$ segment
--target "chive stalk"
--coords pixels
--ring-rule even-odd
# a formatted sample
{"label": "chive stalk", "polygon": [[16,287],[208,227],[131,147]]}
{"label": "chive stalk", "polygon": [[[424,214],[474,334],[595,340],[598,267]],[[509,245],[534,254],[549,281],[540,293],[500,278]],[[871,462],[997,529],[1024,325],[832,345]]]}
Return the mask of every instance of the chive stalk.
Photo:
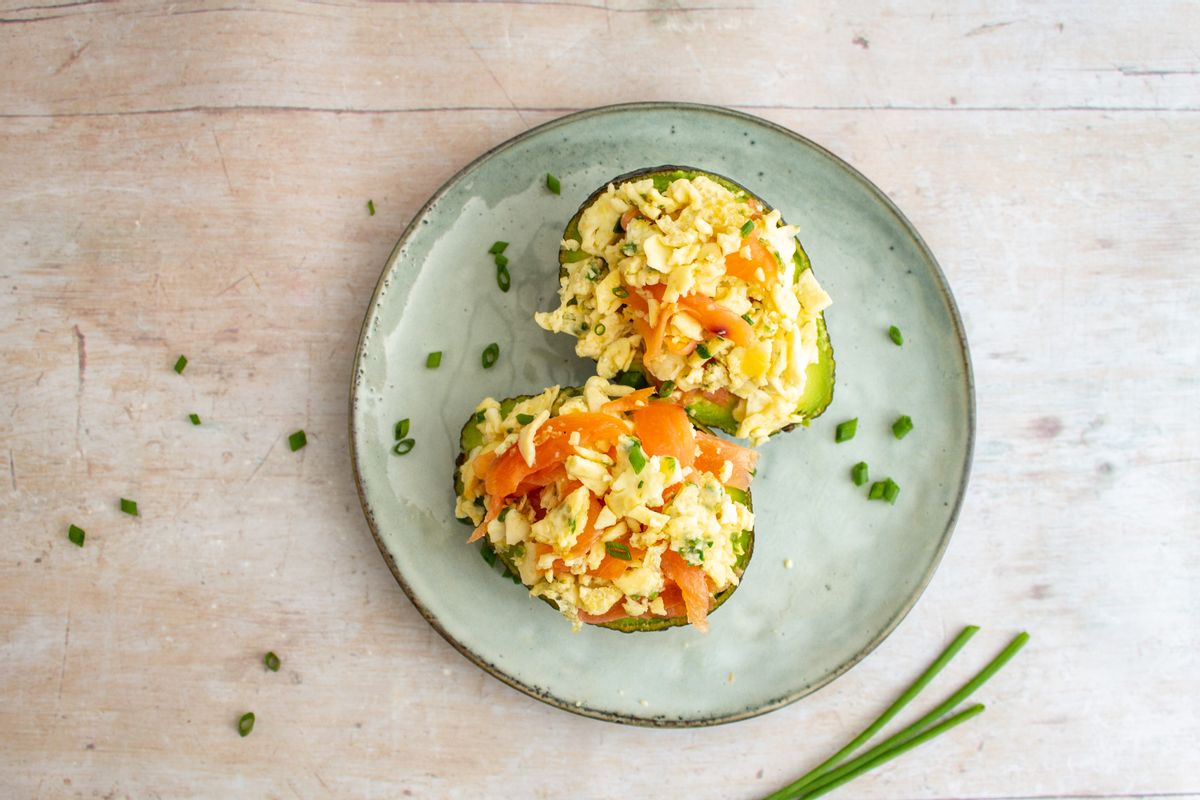
{"label": "chive stalk", "polygon": [[252,712],[248,712],[239,719],[237,728],[240,736],[244,738],[252,732],[255,722],[255,714]]}
{"label": "chive stalk", "polygon": [[607,554],[617,559],[628,561],[632,561],[632,555],[628,545],[620,542],[606,542],[605,547]]}
{"label": "chive stalk", "polygon": [[483,351],[481,357],[482,368],[489,369],[495,364],[499,357],[500,351],[498,343],[492,342]]}
{"label": "chive stalk", "polygon": [[86,533],[83,529],[73,524],[69,524],[68,537],[69,541],[79,547],[83,547]]}
{"label": "chive stalk", "polygon": [[835,442],[840,443],[853,439],[856,433],[858,418],[854,418],[838,424],[835,431]]}
{"label": "chive stalk", "polygon": [[307,439],[305,431],[301,429],[289,435],[288,440],[289,446],[292,452],[295,452],[305,447],[307,443]]}
{"label": "chive stalk", "polygon": [[546,186],[549,191],[557,195],[561,195],[561,184],[558,178],[552,174],[548,173],[546,175]]}
{"label": "chive stalk", "polygon": [[860,461],[851,468],[851,478],[856,486],[861,486],[865,484],[869,478],[867,462]]}
{"label": "chive stalk", "polygon": [[174,371],[178,374],[182,374],[188,363],[187,357],[183,355],[180,355],[177,360],[174,366]]}
{"label": "chive stalk", "polygon": [[139,516],[138,506],[136,501],[130,500],[126,498],[120,498],[119,505],[121,511],[135,517]]}
{"label": "chive stalk", "polygon": [[279,671],[281,664],[279,657],[272,651],[268,651],[264,657],[264,664],[268,670],[275,672]]}
{"label": "chive stalk", "polygon": [[415,447],[415,440],[412,438],[406,438],[397,442],[392,449],[393,455],[402,456],[410,452]]}
{"label": "chive stalk", "polygon": [[749,220],[741,227],[740,231],[741,237],[744,238],[748,237],[754,228],[754,220]]}
{"label": "chive stalk", "polygon": [[404,418],[397,422],[394,427],[394,439],[398,441],[407,437],[410,427],[410,418]]}
{"label": "chive stalk", "polygon": [[439,351],[428,353],[426,361],[426,367],[429,369],[437,369],[440,365],[443,353]]}
{"label": "chive stalk", "polygon": [[907,415],[903,415],[896,419],[892,426],[892,431],[896,439],[902,439],[910,433],[914,426],[911,418]]}
{"label": "chive stalk", "polygon": [[903,346],[903,337],[902,333],[898,327],[894,325],[889,327],[888,332],[889,337],[896,346]]}
{"label": "chive stalk", "polygon": [[198,414],[192,413],[188,415],[190,421],[193,426],[197,426],[201,425],[201,420]]}

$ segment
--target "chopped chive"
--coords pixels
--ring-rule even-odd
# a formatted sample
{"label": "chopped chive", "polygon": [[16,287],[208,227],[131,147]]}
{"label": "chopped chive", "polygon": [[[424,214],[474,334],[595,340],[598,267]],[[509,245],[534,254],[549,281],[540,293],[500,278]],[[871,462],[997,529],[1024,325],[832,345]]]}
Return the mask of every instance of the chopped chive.
{"label": "chopped chive", "polygon": [[509,259],[505,256],[501,254],[496,254],[494,257],[494,261],[497,267],[505,267],[509,264]]}
{"label": "chopped chive", "polygon": [[613,289],[613,294],[619,298],[625,299],[629,297],[629,293],[627,289],[623,286],[618,286]]}
{"label": "chopped chive", "polygon": [[188,363],[187,357],[183,355],[180,355],[177,360],[174,366],[174,371],[178,374],[182,374]]}
{"label": "chopped chive", "polygon": [[397,422],[394,427],[394,440],[400,440],[406,438],[410,428],[410,418],[404,418]]}
{"label": "chopped chive", "polygon": [[561,184],[558,178],[552,174],[548,173],[546,175],[546,187],[553,193],[557,195],[561,194]]}
{"label": "chopped chive", "polygon": [[192,425],[197,426],[201,425],[201,420],[198,414],[192,413],[188,415]]}
{"label": "chopped chive", "polygon": [[272,651],[268,651],[264,657],[264,663],[267,669],[273,672],[278,672],[281,666],[281,662],[278,656]]}
{"label": "chopped chive", "polygon": [[872,500],[883,499],[886,487],[886,481],[876,481],[870,486],[868,494],[868,499]]}
{"label": "chopped chive", "polygon": [[754,323],[753,319],[750,316],[748,312],[742,315],[742,319],[746,321],[748,324],[753,325]]}
{"label": "chopped chive", "polygon": [[483,368],[490,369],[496,362],[499,356],[500,352],[498,343],[493,342],[484,349],[481,356],[481,361]]}
{"label": "chopped chive", "polygon": [[252,712],[248,712],[239,719],[237,728],[240,736],[244,738],[252,732],[255,722],[255,714]]}
{"label": "chopped chive", "polygon": [[888,335],[895,345],[899,346],[903,346],[903,336],[900,330],[897,326],[893,325],[888,328]]}
{"label": "chopped chive", "polygon": [[372,199],[367,200],[367,206],[370,216],[375,216],[375,206]]}
{"label": "chopped chive", "polygon": [[856,486],[862,486],[869,480],[868,470],[868,466],[866,462],[860,461],[851,468],[851,478]]}
{"label": "chopped chive", "polygon": [[607,542],[605,545],[606,552],[614,558],[628,561],[632,561],[632,555],[628,545],[624,543],[616,542]]}
{"label": "chopped chive", "polygon": [[659,398],[669,398],[675,389],[675,382],[671,380],[668,380],[661,385],[656,393]]}
{"label": "chopped chive", "polygon": [[84,530],[73,524],[70,524],[68,531],[68,537],[69,541],[79,547],[83,547],[86,534]]}
{"label": "chopped chive", "polygon": [[702,343],[697,346],[695,351],[701,358],[705,359],[709,359],[713,356],[706,343]]}
{"label": "chopped chive", "polygon": [[632,242],[623,243],[620,248],[621,253],[626,256],[633,256],[637,251],[637,245]]}
{"label": "chopped chive", "polygon": [[481,544],[481,556],[486,563],[490,566],[494,566],[497,559],[497,555],[495,550],[490,541],[485,539]]}
{"label": "chopped chive", "polygon": [[428,354],[426,361],[426,367],[429,369],[435,369],[439,367],[442,359],[442,351],[436,351]]}
{"label": "chopped chive", "polygon": [[634,439],[632,444],[629,449],[628,456],[630,463],[636,474],[640,474],[645,467],[648,460],[641,447],[640,441]]}
{"label": "chopped chive", "polygon": [[856,433],[858,419],[854,418],[841,423],[836,427],[835,434],[835,442],[840,443],[853,439]]}
{"label": "chopped chive", "polygon": [[640,371],[631,369],[618,373],[614,381],[617,384],[630,387],[636,389],[644,388],[647,384],[644,374]]}
{"label": "chopped chive", "polygon": [[490,254],[497,255],[503,253],[508,246],[508,242],[498,240],[492,244],[488,251]]}
{"label": "chopped chive", "polygon": [[530,423],[534,420],[534,415],[519,413],[516,417],[517,422],[522,425],[526,425]]}
{"label": "chopped chive", "polygon": [[397,442],[392,449],[393,454],[400,456],[406,455],[408,453],[415,447],[415,440],[412,438],[406,438]]}
{"label": "chopped chive", "polygon": [[497,264],[497,283],[502,292],[508,292],[511,286],[511,276],[506,266]]}
{"label": "chopped chive", "polygon": [[890,504],[894,505],[900,491],[900,487],[891,478],[887,478],[884,483],[883,498],[885,500]]}
{"label": "chopped chive", "polygon": [[138,506],[135,501],[124,498],[120,498],[119,506],[121,511],[135,517],[139,516]]}
{"label": "chopped chive", "polygon": [[892,428],[893,433],[896,439],[903,439],[913,428],[913,423],[911,418],[907,415],[902,415],[893,423]]}
{"label": "chopped chive", "polygon": [[594,327],[594,332],[598,335],[604,335],[606,331],[606,325],[603,323],[599,323]]}
{"label": "chopped chive", "polygon": [[301,429],[289,435],[288,440],[289,446],[292,452],[295,452],[305,447],[307,443],[307,439],[305,431]]}
{"label": "chopped chive", "polygon": [[754,227],[754,220],[749,220],[740,228],[740,233],[743,238],[747,237],[753,231]]}

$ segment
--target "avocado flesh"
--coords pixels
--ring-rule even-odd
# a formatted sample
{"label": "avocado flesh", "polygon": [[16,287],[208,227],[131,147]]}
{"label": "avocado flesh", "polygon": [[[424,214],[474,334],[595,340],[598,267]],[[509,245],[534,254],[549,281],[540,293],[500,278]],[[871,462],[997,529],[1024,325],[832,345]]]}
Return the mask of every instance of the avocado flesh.
{"label": "avocado flesh", "polygon": [[[589,196],[568,223],[564,231],[564,240],[580,241],[578,224],[583,212],[605,192],[609,184],[616,185],[629,181],[651,178],[659,192],[664,191],[675,179],[692,179],[702,174],[736,194],[755,198],[768,213],[773,208],[745,188],[723,176],[689,167],[673,166],[660,166],[635,171],[614,178]],[[807,367],[805,388],[797,407],[797,414],[804,418],[800,424],[806,425],[825,411],[832,401],[835,378],[835,361],[823,313],[818,318],[818,361]],[[686,409],[694,421],[705,426],[718,429],[732,436],[737,436],[738,424],[733,414],[740,399],[734,397],[726,404],[719,404],[708,398],[701,398],[687,404]],[[565,273],[566,265],[591,257],[581,251],[559,250],[560,276]],[[797,276],[811,269],[811,262],[797,238],[797,249],[793,259],[797,269]],[[787,426],[783,430],[791,430],[793,426]]]}
{"label": "avocado flesh", "polygon": [[[666,617],[628,617],[592,625],[627,633],[662,630],[688,624],[686,616]],[[470,450],[482,444],[484,438],[479,426],[482,420],[473,415],[465,423],[460,435],[460,451],[455,463],[454,484],[456,496],[461,496],[465,489],[459,478],[459,469],[465,461]],[[735,570],[741,578],[752,556],[754,541],[754,531],[745,531],[746,539],[743,551],[735,563]],[[753,509],[751,491],[726,487],[733,500]],[[519,571],[514,561],[502,550],[495,550],[496,558],[511,575],[519,576]],[[564,387],[551,408],[556,413],[564,400],[578,395],[583,391],[578,387]],[[715,595],[709,611],[710,615],[728,599],[736,589],[735,584]],[[511,410],[516,404],[534,395],[521,395],[501,401],[501,409]],[[541,600],[557,610],[559,606],[552,600],[542,597]],[[697,423],[697,428],[709,432],[703,424]],[[484,546],[491,546],[486,536],[482,541]],[[459,518],[464,524],[473,525],[472,521]]]}

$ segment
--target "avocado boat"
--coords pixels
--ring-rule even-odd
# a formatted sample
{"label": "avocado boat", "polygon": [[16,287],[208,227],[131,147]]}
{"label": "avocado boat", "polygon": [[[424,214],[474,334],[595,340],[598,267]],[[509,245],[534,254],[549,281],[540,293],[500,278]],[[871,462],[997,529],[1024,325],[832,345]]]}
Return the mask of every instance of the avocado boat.
{"label": "avocado boat", "polygon": [[596,360],[599,375],[635,386],[646,384],[676,388],[675,398],[696,422],[760,444],[770,435],[806,424],[824,412],[832,400],[835,363],[823,312],[830,300],[817,283],[808,257],[794,232],[765,201],[728,178],[692,167],[662,166],[627,172],[592,193],[566,225],[559,253],[560,308],[535,315],[536,323],[548,330],[577,336],[576,353]]}
{"label": "avocado boat", "polygon": [[753,515],[749,484],[757,453],[714,436],[690,420],[679,406],[657,397],[653,389],[636,390],[594,377],[584,387],[550,388],[539,394],[481,402],[462,429],[455,473],[456,516],[476,529],[470,541],[481,539],[483,558],[566,616],[574,625],[591,624],[623,632],[653,631],[690,624],[706,630],[707,616],[726,601],[736,589],[753,553]]}

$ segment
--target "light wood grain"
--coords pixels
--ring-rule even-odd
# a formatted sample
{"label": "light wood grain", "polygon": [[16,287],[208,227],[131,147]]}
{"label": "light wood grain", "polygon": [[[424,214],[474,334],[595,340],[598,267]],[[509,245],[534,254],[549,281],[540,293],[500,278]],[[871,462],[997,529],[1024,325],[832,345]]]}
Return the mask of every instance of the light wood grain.
{"label": "light wood grain", "polygon": [[[1030,648],[984,691],[985,717],[842,793],[859,798],[1200,798],[1200,536],[1200,277],[1198,7],[996,3],[943,14],[936,5],[855,4],[800,11],[773,4],[426,3],[404,4],[34,4],[20,0],[0,10],[0,457],[9,468],[0,497],[0,795],[7,797],[636,797],[671,792],[695,798],[757,798],[817,761],[855,731],[966,622],[986,627],[951,676],[963,676],[1021,627],[1035,634]],[[931,588],[899,630],[864,663],[814,697],[763,718],[706,731],[647,731],[588,721],[542,706],[482,674],[441,640],[406,601],[379,556],[358,508],[347,456],[346,403],[351,358],[365,304],[392,243],[424,199],[468,160],[510,136],[570,109],[628,99],[689,99],[746,107],[824,143],[879,184],[914,221],[942,262],[959,300],[972,344],[980,409],[976,466],[958,532]],[[233,725],[250,708],[259,716],[254,735],[240,740]],[[258,660],[269,647],[284,659],[280,674],[265,673]],[[65,540],[71,521],[89,531],[82,551]],[[293,455],[285,436],[305,428],[310,445]],[[139,500],[140,520],[118,513],[119,496]],[[180,352],[192,359],[182,378],[170,370]]]}

